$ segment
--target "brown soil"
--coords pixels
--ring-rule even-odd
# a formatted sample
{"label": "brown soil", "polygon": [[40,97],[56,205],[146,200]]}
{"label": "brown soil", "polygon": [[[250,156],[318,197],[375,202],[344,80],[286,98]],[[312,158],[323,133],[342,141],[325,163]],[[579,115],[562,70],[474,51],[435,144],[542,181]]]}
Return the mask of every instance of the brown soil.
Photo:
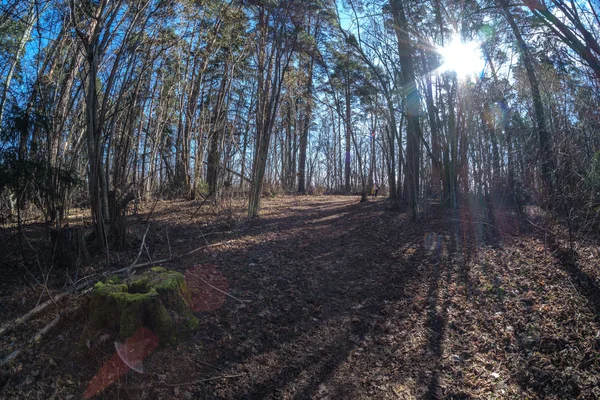
{"label": "brown soil", "polygon": [[[411,224],[404,213],[389,212],[383,199],[360,204],[357,197],[287,197],[265,200],[261,219],[249,222],[240,217],[241,208],[208,209],[190,219],[199,202],[163,203],[153,211],[147,242],[148,251],[138,262],[184,253],[206,243],[216,244],[165,266],[187,273],[201,329],[175,347],[157,348],[143,361],[143,374],[130,369],[102,392],[100,398],[213,399],[296,399],[529,398],[567,399],[600,397],[600,252],[597,246],[578,245],[576,261],[534,234],[521,233],[509,217],[498,216],[499,240],[493,245],[483,244],[482,226],[471,223],[468,211],[454,216],[434,210],[426,220]],[[100,334],[83,357],[75,348],[86,319],[83,311],[70,316],[38,345],[31,345],[19,359],[0,369],[0,398],[80,398],[91,380],[116,353],[111,333]],[[2,323],[22,314],[35,305],[40,295],[39,287],[24,287],[15,280],[1,288]],[[53,311],[0,338],[0,355],[4,356],[55,316]],[[135,257],[145,228],[145,217],[132,217],[131,229],[138,237],[131,250],[120,254],[113,267],[127,266]],[[86,301],[73,297],[68,304]]]}

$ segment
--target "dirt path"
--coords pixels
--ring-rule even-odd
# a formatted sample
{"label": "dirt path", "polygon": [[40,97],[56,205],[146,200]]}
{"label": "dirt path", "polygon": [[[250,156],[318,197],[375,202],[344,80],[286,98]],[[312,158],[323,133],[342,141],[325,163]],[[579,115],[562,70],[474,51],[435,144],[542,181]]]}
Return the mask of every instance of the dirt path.
{"label": "dirt path", "polygon": [[[205,319],[201,330],[209,334],[198,355],[211,364],[226,368],[228,374],[245,373],[244,377],[211,385],[203,385],[194,393],[209,397],[232,398],[311,398],[316,397],[353,398],[378,396],[377,386],[391,371],[387,370],[390,349],[386,349],[375,343],[373,333],[389,316],[397,314],[415,294],[404,294],[412,280],[423,278],[425,270],[419,271],[416,241],[421,242],[421,229],[406,223],[404,215],[387,213],[382,202],[358,204],[355,198],[319,198],[313,199],[291,198],[263,211],[263,217],[246,230],[244,245],[235,244],[211,255],[219,271],[227,277],[233,295],[250,302],[243,305],[233,303]],[[191,374],[179,381],[193,380],[196,370],[193,357],[189,359],[190,365],[184,369],[176,354],[171,363],[178,371],[189,370]],[[388,229],[401,225],[396,234],[390,234]]]}
{"label": "dirt path", "polygon": [[[590,398],[600,395],[598,316],[594,302],[573,271],[563,267],[532,237],[505,239],[503,248],[480,247],[475,251],[461,245],[469,238],[453,223],[439,219],[412,225],[402,213],[389,213],[383,200],[359,204],[356,197],[288,197],[266,202],[263,217],[221,237],[206,238],[211,242],[222,243],[168,267],[192,272],[233,296],[229,297],[202,282],[191,282],[201,325],[198,333],[175,348],[159,349],[144,361],[145,374],[129,373],[105,390],[105,398],[342,399],[483,398]],[[59,398],[82,393],[87,383],[110,356],[110,345],[99,345],[95,356],[83,361],[69,359],[66,343],[77,338],[82,322],[73,319],[58,337],[42,346],[40,356],[8,371],[11,380],[5,386],[7,396],[54,394]],[[196,246],[203,233],[196,225],[175,224],[169,232],[174,252],[183,252]],[[593,290],[596,280],[588,279],[588,289]],[[33,371],[38,371],[32,382],[26,383]]]}

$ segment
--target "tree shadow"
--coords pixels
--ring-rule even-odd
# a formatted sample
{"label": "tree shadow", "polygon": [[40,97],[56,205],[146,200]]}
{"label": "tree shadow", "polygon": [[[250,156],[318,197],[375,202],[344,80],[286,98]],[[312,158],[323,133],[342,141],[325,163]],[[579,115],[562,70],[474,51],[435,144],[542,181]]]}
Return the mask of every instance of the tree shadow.
{"label": "tree shadow", "polygon": [[[428,332],[427,344],[424,348],[423,357],[431,359],[433,370],[429,373],[421,373],[419,381],[426,390],[423,396],[424,399],[441,399],[444,395],[440,382],[440,378],[443,367],[443,355],[444,351],[443,344],[448,323],[448,314],[449,300],[447,292],[442,293],[441,285],[449,285],[452,281],[452,268],[459,249],[457,233],[461,230],[456,228],[453,233],[445,238],[451,238],[445,241],[445,252],[440,248],[433,254],[429,255],[429,262],[432,266],[432,272],[427,295],[427,316],[426,325]],[[466,278],[461,274],[462,280]]]}
{"label": "tree shadow", "polygon": [[[180,344],[177,350],[167,349],[158,351],[148,359],[149,368],[147,376],[132,376],[127,386],[109,389],[106,396],[119,395],[121,389],[132,395],[131,388],[167,371],[180,382],[243,372],[248,374],[230,383],[219,385],[217,381],[195,385],[190,388],[198,398],[281,398],[290,393],[295,398],[312,398],[328,395],[333,398],[377,397],[372,386],[380,373],[402,382],[416,375],[419,392],[427,398],[439,398],[443,393],[440,383],[444,339],[447,320],[446,298],[442,298],[440,289],[452,279],[450,256],[445,260],[436,255],[427,254],[420,241],[428,226],[410,224],[404,214],[389,213],[382,202],[324,204],[311,201],[302,205],[293,215],[274,214],[244,224],[243,229],[232,234],[236,240],[261,234],[267,238],[230,246],[214,247],[164,266],[183,271],[195,265],[216,264],[229,283],[228,293],[251,302],[240,303],[228,297],[220,309],[199,313],[201,327],[193,339]],[[428,357],[428,364],[412,364],[402,358],[403,344],[386,331],[388,322],[407,330],[423,328],[411,325],[411,312],[419,297],[424,297],[424,314],[418,316],[428,335],[423,345],[409,350],[412,360]],[[197,223],[172,225],[169,229],[174,254],[183,253],[189,245],[186,241],[176,242],[179,237],[199,236]],[[351,379],[353,372],[366,375],[363,383]],[[151,244],[164,252],[159,238],[155,236]],[[223,236],[215,235],[210,241],[220,241]],[[427,372],[432,365],[435,370],[432,375]]]}
{"label": "tree shadow", "polygon": [[[368,337],[379,323],[385,302],[392,302],[404,296],[403,286],[415,276],[410,269],[403,268],[390,274],[390,284],[393,288],[382,286],[382,294],[373,291],[384,282],[365,283],[363,288],[358,285],[350,285],[348,289],[335,293],[342,298],[334,307],[326,308],[315,318],[316,314],[309,312],[300,313],[301,304],[293,308],[295,317],[280,321],[300,328],[295,333],[280,339],[277,343],[269,342],[263,344],[257,351],[259,355],[274,351],[286,353],[284,347],[305,341],[307,335],[314,334],[314,341],[304,344],[305,348],[297,351],[296,356],[300,355],[300,359],[282,369],[256,385],[252,385],[246,390],[240,388],[232,398],[263,398],[276,397],[286,388],[295,391],[294,398],[314,398],[322,390],[337,391],[336,396],[351,396],[351,387],[342,389],[340,385],[324,389],[340,367],[357,347],[363,347],[365,352],[371,353],[375,351]],[[336,279],[334,271],[321,271],[321,280],[334,286],[342,281],[357,281],[364,277],[349,269],[343,276]],[[320,304],[329,300],[323,291],[309,289],[307,294],[308,302]],[[257,355],[247,353],[236,357],[228,357],[229,362],[241,365]],[[338,331],[337,336],[329,338],[318,333],[324,326],[330,326],[326,331]],[[412,265],[415,258],[421,256],[415,252],[405,258],[406,265]],[[370,264],[373,272],[379,266]],[[361,299],[366,301],[367,305],[361,306]],[[309,374],[309,379],[300,375]]]}
{"label": "tree shadow", "polygon": [[596,323],[600,324],[600,287],[597,283],[596,279],[579,267],[578,253],[574,250],[565,248],[553,237],[549,235],[548,240],[549,247],[555,258],[564,271],[568,273],[571,279],[571,283],[576,287],[577,291],[587,299],[589,305],[595,314],[595,319]]}
{"label": "tree shadow", "polygon": [[[519,276],[507,276],[505,271],[501,271],[510,263],[519,263],[507,254],[501,253],[504,258],[488,264],[487,260],[478,260],[482,275],[487,279],[486,288],[475,295],[479,300],[478,305],[481,310],[478,325],[482,327],[499,327],[494,322],[495,317],[500,318],[501,327],[499,331],[488,331],[494,339],[495,346],[501,346],[506,354],[510,354],[511,361],[508,365],[511,383],[516,384],[525,395],[543,398],[553,396],[560,398],[579,398],[581,390],[565,369],[562,359],[568,357],[565,352],[572,346],[576,347],[579,341],[567,336],[561,337],[552,332],[544,332],[543,321],[547,318],[539,307],[545,305],[542,295],[535,293],[530,283],[524,283],[522,288]],[[581,278],[583,283],[576,289],[588,299],[598,318],[599,302],[593,304],[592,298],[598,296],[593,291],[599,289],[593,285],[592,278],[573,264],[573,255],[553,241],[550,245],[562,269],[569,273],[573,282]],[[531,271],[524,270],[525,276],[535,284],[544,279],[544,275],[531,275]],[[553,290],[554,282],[550,286],[547,290]],[[583,288],[589,288],[586,296]],[[519,274],[512,269],[511,274]]]}

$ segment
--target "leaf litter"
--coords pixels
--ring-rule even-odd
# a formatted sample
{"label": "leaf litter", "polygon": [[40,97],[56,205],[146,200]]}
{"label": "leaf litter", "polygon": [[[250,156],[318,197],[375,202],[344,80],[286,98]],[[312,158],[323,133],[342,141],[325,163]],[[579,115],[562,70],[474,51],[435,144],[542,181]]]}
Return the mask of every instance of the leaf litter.
{"label": "leaf litter", "polygon": [[[169,244],[159,228],[148,233],[149,255],[157,259],[190,251],[203,240],[219,244],[165,266],[197,274],[195,295],[202,297],[196,313],[200,320],[200,329],[177,346],[158,349],[144,360],[143,374],[130,371],[104,390],[105,398],[168,398],[277,399],[300,398],[331,399],[493,398],[598,398],[600,394],[600,279],[598,246],[579,243],[577,263],[568,263],[557,253],[549,250],[543,237],[524,232],[503,239],[502,245],[479,244],[467,230],[440,210],[416,224],[409,222],[404,213],[389,212],[383,199],[360,204],[355,197],[287,197],[265,200],[261,219],[246,222],[241,204],[227,223],[200,213],[188,218],[197,207],[193,202],[164,203],[154,211],[154,223],[168,227]],[[83,312],[67,318],[39,344],[28,347],[20,358],[0,368],[0,396],[4,398],[79,398],[100,367],[112,356],[114,339],[109,332],[100,332],[84,358],[75,347],[86,319]],[[10,308],[10,317],[20,316],[34,305],[40,293],[19,285],[3,289],[0,306]],[[2,356],[53,318],[51,312],[0,338],[0,352]],[[143,233],[145,225],[133,219],[131,228]],[[135,248],[119,257],[132,260],[137,252]],[[69,302],[86,300],[73,296]]]}

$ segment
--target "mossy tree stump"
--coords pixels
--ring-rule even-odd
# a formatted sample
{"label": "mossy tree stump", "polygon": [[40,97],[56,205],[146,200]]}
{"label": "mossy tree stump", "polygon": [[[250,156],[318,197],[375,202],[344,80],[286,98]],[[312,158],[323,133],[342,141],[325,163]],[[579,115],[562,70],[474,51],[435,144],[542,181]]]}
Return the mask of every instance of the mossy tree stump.
{"label": "mossy tree stump", "polygon": [[104,282],[98,282],[93,290],[90,306],[90,318],[83,333],[80,344],[86,344],[99,330],[107,328],[112,329],[117,328],[121,341],[131,336],[139,329],[144,327],[152,331],[159,338],[159,345],[176,344],[181,332],[195,330],[198,326],[198,320],[192,313],[188,305],[190,301],[189,294],[183,275],[178,272],[167,270],[161,267],[156,267],[127,283],[123,283],[114,278]]}

